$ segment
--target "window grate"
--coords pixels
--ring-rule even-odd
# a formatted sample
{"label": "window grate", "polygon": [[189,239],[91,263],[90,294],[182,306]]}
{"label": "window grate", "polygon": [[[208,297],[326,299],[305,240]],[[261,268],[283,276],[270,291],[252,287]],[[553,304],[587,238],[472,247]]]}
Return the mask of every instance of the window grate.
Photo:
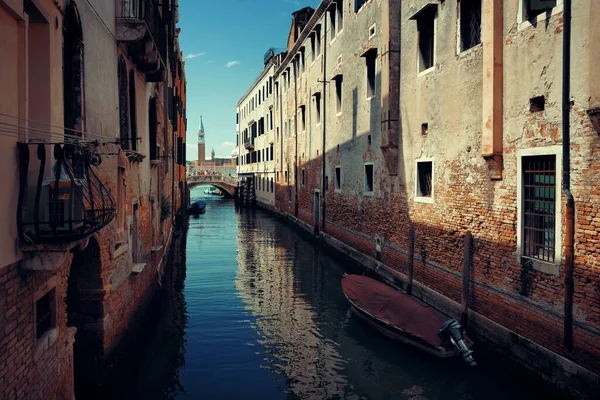
{"label": "window grate", "polygon": [[523,256],[549,262],[555,262],[555,230],[556,208],[556,159],[554,155],[546,156],[524,157],[523,164],[524,224],[524,243]]}

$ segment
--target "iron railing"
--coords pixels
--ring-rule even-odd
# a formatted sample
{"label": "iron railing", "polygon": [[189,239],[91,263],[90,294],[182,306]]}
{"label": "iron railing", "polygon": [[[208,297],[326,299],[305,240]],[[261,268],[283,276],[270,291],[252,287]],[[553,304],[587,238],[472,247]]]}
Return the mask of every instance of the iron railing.
{"label": "iron railing", "polygon": [[[167,61],[167,32],[166,28],[168,24],[170,16],[161,16],[159,5],[155,0],[122,0],[118,19],[127,21],[128,20],[138,21],[145,24],[147,28],[147,34],[154,42],[164,65]],[[146,48],[142,42],[139,46],[140,51],[145,51]]]}
{"label": "iron railing", "polygon": [[101,163],[101,158],[92,146],[66,143],[58,144],[44,144],[18,143],[20,161],[20,187],[17,220],[20,239],[25,244],[61,243],[77,241],[88,237],[108,224],[114,217],[116,210],[114,201],[109,192],[92,169]]}

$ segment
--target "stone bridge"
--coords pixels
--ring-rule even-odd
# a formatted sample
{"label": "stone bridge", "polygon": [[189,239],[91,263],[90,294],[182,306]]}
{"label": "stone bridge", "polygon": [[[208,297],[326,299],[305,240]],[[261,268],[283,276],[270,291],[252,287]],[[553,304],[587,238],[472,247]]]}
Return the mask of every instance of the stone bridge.
{"label": "stone bridge", "polygon": [[211,185],[216,187],[223,191],[226,196],[231,197],[235,197],[236,193],[237,182],[237,178],[227,176],[219,175],[197,175],[193,176],[187,176],[187,185],[190,190],[198,186],[203,185]]}

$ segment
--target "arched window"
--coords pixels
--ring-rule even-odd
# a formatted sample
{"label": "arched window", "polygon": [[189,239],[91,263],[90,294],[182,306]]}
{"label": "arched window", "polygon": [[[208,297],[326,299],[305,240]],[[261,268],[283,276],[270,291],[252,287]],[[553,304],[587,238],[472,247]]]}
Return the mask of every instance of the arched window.
{"label": "arched window", "polygon": [[118,83],[119,105],[119,122],[120,130],[121,148],[125,150],[129,149],[129,107],[127,73],[127,69],[125,61],[123,57],[120,57],[118,64]]}
{"label": "arched window", "polygon": [[63,26],[63,68],[64,120],[65,134],[81,136],[81,134],[84,129],[84,88],[83,37],[79,14],[73,1],[71,1],[65,10],[65,14]]}

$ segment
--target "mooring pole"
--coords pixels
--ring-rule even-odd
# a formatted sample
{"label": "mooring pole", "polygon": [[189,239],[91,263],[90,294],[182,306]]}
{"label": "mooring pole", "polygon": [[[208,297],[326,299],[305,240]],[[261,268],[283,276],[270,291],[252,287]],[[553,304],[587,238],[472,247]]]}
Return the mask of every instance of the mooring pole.
{"label": "mooring pole", "polygon": [[407,294],[412,294],[413,279],[414,257],[414,239],[415,233],[412,224],[409,228],[408,239],[408,281],[406,289]]}
{"label": "mooring pole", "polygon": [[467,327],[468,319],[468,303],[469,287],[472,258],[471,259],[472,242],[473,238],[471,232],[466,232],[464,239],[464,246],[463,269],[462,284],[461,307],[461,323],[463,327]]}

